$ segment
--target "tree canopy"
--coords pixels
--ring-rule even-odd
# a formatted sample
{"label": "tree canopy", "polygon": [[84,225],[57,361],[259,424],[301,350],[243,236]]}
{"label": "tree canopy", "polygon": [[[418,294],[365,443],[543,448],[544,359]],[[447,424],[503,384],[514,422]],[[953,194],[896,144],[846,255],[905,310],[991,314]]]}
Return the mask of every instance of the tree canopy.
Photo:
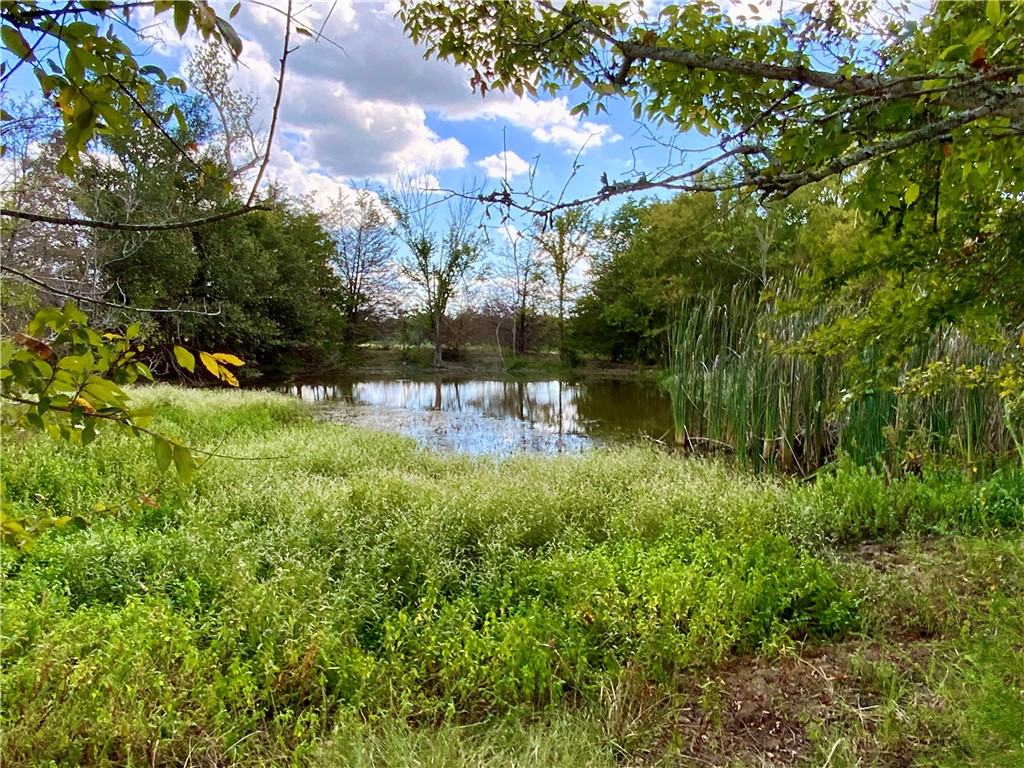
{"label": "tree canopy", "polygon": [[218,15],[205,0],[118,3],[106,0],[52,5],[31,0],[4,0],[1,31],[4,48],[14,56],[0,64],[0,87],[5,87],[12,76],[23,66],[30,66],[44,97],[58,109],[62,118],[64,149],[57,167],[68,176],[73,173],[86,146],[95,135],[126,130],[140,115],[156,125],[173,116],[184,126],[184,115],[173,101],[154,111],[153,94],[163,87],[183,92],[186,84],[180,78],[167,76],[157,65],[140,63],[130,45],[136,41],[124,35],[124,28],[133,32],[132,19],[149,6],[157,15],[171,10],[175,30],[182,36],[191,25],[205,38],[224,42],[236,57],[241,52],[242,42],[228,20]]}
{"label": "tree canopy", "polygon": [[[806,185],[871,164],[875,172],[862,194],[874,206],[910,205],[922,195],[921,168],[913,162],[926,145],[938,148],[950,180],[959,188],[995,187],[1007,195],[1019,194],[1024,116],[1024,3],[990,0],[986,3],[940,2],[922,22],[908,21],[907,7],[897,4],[886,15],[869,2],[817,2],[772,20],[731,15],[707,0],[665,6],[651,16],[627,3],[553,2],[546,0],[464,0],[460,2],[405,0],[399,13],[411,38],[425,45],[428,54],[468,67],[474,88],[535,94],[540,89],[555,93],[566,86],[589,89],[589,98],[577,106],[577,113],[601,112],[615,99],[630,104],[636,117],[682,131],[693,129],[719,138],[716,154],[686,166],[674,163],[639,171],[632,180],[605,183],[588,201],[658,187],[697,192],[749,187],[778,198]],[[539,200],[502,191],[492,194],[492,200],[535,210],[574,204]],[[710,167],[720,171],[710,179],[704,172]]]}

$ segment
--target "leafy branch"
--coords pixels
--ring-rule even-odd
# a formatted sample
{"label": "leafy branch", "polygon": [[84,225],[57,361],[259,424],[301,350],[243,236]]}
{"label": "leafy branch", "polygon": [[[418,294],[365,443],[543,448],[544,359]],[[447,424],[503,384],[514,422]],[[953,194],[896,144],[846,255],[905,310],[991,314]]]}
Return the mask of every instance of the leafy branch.
{"label": "leafy branch", "polygon": [[[132,409],[125,387],[140,379],[153,380],[153,374],[143,359],[140,323],[134,323],[121,333],[100,333],[89,326],[87,316],[71,301],[62,308],[42,309],[22,332],[0,341],[0,399],[17,407],[4,413],[4,430],[16,429],[42,431],[59,440],[84,447],[95,440],[101,427],[113,427],[135,437],[151,436],[159,470],[166,471],[173,464],[180,481],[189,482],[196,467],[194,454],[240,460],[264,460],[277,457],[237,457],[190,447],[149,427],[151,412]],[[43,524],[45,516],[33,521],[15,518],[6,499],[2,511],[3,540],[21,548],[31,540],[31,533],[58,522]],[[224,383],[237,387],[238,381],[231,369],[245,363],[231,354],[199,352],[199,358],[205,369]],[[173,349],[180,365],[193,372],[196,357],[183,347]]]}

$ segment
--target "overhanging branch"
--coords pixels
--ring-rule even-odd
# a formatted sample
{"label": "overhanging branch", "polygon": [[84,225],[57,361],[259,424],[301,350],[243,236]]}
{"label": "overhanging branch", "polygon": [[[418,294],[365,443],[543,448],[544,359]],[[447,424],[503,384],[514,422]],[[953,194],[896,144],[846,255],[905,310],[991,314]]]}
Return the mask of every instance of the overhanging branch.
{"label": "overhanging branch", "polygon": [[161,309],[143,308],[91,297],[75,293],[52,285],[23,271],[4,265],[0,265],[0,273],[7,273],[56,295],[82,302],[118,309],[147,314],[191,314],[205,316],[216,316],[220,314],[220,310],[213,312],[202,310],[194,310],[181,308],[173,309]]}
{"label": "overhanging branch", "polygon": [[81,218],[52,216],[5,208],[0,208],[0,215],[35,222],[64,226],[132,232],[151,232],[190,229],[231,219],[255,211],[270,211],[273,207],[263,204],[247,205],[237,209],[205,217],[185,221],[160,224],[130,224]]}

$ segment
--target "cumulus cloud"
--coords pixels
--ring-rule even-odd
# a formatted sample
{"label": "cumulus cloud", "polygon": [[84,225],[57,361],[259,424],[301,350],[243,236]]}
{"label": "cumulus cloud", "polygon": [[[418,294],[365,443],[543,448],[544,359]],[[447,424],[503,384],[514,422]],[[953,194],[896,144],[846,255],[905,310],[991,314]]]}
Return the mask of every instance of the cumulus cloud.
{"label": "cumulus cloud", "polygon": [[502,120],[513,126],[529,131],[532,138],[541,143],[554,145],[563,149],[569,154],[590,150],[617,141],[621,138],[609,125],[580,120],[572,114],[566,97],[542,100],[510,96],[506,98],[490,99],[484,103],[447,112],[445,116],[453,120],[473,120],[477,119]]}
{"label": "cumulus cloud", "polygon": [[[290,107],[297,105],[306,112],[326,109],[334,112],[331,124],[363,120],[367,111],[407,114],[417,129],[409,133],[410,149],[403,156],[409,163],[422,156],[422,149],[439,150],[434,163],[440,169],[460,166],[457,147],[451,142],[437,148],[431,144],[445,141],[439,138],[425,139],[427,115],[435,113],[447,121],[466,122],[477,120],[502,121],[528,132],[534,141],[559,147],[569,153],[598,147],[619,139],[610,126],[572,117],[567,99],[520,99],[508,93],[490,93],[484,100],[468,86],[468,73],[446,62],[422,59],[422,50],[408,41],[400,23],[394,17],[394,8],[384,3],[339,3],[329,18],[324,16],[333,6],[313,3],[301,18],[309,28],[319,31],[331,42],[305,43],[289,59],[287,100]],[[264,90],[272,89],[283,23],[279,13],[260,5],[261,13],[248,17],[243,32],[246,37],[246,52],[242,55],[248,74],[240,79]],[[342,145],[326,140],[319,142],[321,150],[330,149],[337,155]],[[346,98],[332,111],[329,104],[341,91]],[[356,147],[364,162],[374,147]]]}
{"label": "cumulus cloud", "polygon": [[529,163],[524,160],[514,152],[506,150],[477,161],[475,165],[483,169],[488,178],[509,179],[529,172],[531,167]]}
{"label": "cumulus cloud", "polygon": [[[603,146],[620,139],[610,126],[573,117],[566,99],[519,99],[508,93],[489,93],[485,100],[470,90],[467,72],[447,62],[423,59],[422,49],[409,41],[395,17],[395,3],[340,0],[335,3],[311,3],[300,9],[297,19],[304,27],[324,37],[319,42],[293,33],[285,83],[270,170],[281,179],[291,178],[299,189],[316,189],[328,178],[366,178],[385,180],[397,174],[430,169],[438,173],[466,167],[471,154],[485,157],[474,164],[493,178],[511,178],[527,172],[530,166],[518,154],[485,145],[484,132],[469,133],[453,124],[502,123],[526,133],[526,141],[552,146],[571,154]],[[232,22],[245,43],[231,82],[234,87],[255,93],[259,99],[258,115],[264,129],[269,128],[285,23],[284,0],[269,0],[265,3],[246,3]],[[151,32],[162,55],[184,62],[188,47],[198,44],[198,37],[192,30],[182,42],[168,23],[169,14],[161,14]],[[300,168],[316,181],[311,184],[300,181]]]}

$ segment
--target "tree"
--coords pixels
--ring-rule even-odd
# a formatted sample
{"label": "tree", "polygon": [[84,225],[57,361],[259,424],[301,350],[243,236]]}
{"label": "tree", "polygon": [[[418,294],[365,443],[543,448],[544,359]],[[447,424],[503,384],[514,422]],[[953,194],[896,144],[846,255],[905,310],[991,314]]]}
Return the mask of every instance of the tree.
{"label": "tree", "polygon": [[547,271],[537,239],[529,233],[520,232],[507,224],[503,229],[505,244],[499,251],[497,272],[502,288],[499,294],[504,294],[502,303],[511,306],[512,322],[512,343],[514,354],[523,356],[527,351],[538,302],[545,280]]}
{"label": "tree", "polygon": [[329,262],[342,281],[342,308],[346,321],[346,342],[351,343],[365,333],[366,324],[371,316],[396,309],[399,290],[397,278],[396,259],[398,242],[393,215],[376,192],[366,186],[351,192],[341,192],[323,218],[334,243],[334,252]]}
{"label": "tree", "polygon": [[554,283],[554,296],[557,308],[560,355],[564,356],[565,340],[565,324],[568,305],[572,298],[574,287],[571,282],[572,271],[581,263],[587,254],[592,223],[588,212],[583,208],[575,208],[560,213],[552,217],[550,224],[537,235],[538,244],[547,258]]}
{"label": "tree", "polygon": [[788,200],[761,206],[749,195],[733,192],[680,194],[668,201],[629,201],[596,228],[598,235],[589,291],[581,300],[573,325],[577,343],[618,360],[631,359],[647,362],[665,362],[668,337],[666,333],[682,302],[695,296],[730,295],[737,288],[755,297],[774,277],[789,276],[810,262],[809,247],[798,240],[811,213],[832,206],[816,189],[809,188]]}
{"label": "tree", "polygon": [[221,47],[209,43],[194,51],[186,67],[186,76],[198,98],[211,114],[212,122],[216,123],[210,132],[206,153],[211,155],[226,169],[228,178],[234,183],[258,166],[266,151],[267,139],[255,125],[255,115],[258,99],[253,93],[230,87],[230,64]]}
{"label": "tree", "polygon": [[[388,199],[395,216],[398,235],[408,250],[399,259],[399,267],[403,275],[419,290],[422,308],[428,319],[434,342],[433,365],[440,366],[443,362],[443,323],[449,304],[481,260],[485,246],[485,236],[476,221],[476,201],[468,194],[448,198],[445,202],[438,201],[414,179],[407,177],[400,181],[397,192]],[[435,212],[440,205],[444,205],[445,221],[437,224]]]}
{"label": "tree", "polygon": [[[986,3],[940,2],[921,24],[909,21],[906,7],[897,3],[879,25],[873,3],[812,2],[775,20],[732,17],[710,0],[665,6],[654,19],[626,4],[553,3],[548,0],[475,0],[457,3],[404,1],[398,14],[412,40],[425,44],[428,53],[470,68],[472,84],[482,92],[508,89],[521,96],[542,89],[553,93],[563,86],[588,88],[593,96],[576,108],[579,113],[604,111],[613,98],[626,101],[638,117],[678,130],[720,135],[718,155],[694,168],[665,166],[621,183],[608,183],[587,201],[658,187],[694,191],[755,188],[770,196],[786,196],[800,187],[868,164],[886,162],[927,144],[944,148],[946,163],[968,172],[986,146],[999,141],[1001,157],[988,157],[989,173],[1006,180],[1023,167],[1024,97],[1019,79],[1024,75],[1024,3],[992,0]],[[917,174],[909,167],[899,184],[871,191],[871,204],[880,205],[917,195]],[[501,190],[489,199],[534,209],[542,202]],[[703,172],[712,167],[727,171],[710,178]],[[548,211],[582,201],[546,205]]]}
{"label": "tree", "polygon": [[[3,136],[5,151],[0,180],[5,204],[24,210],[31,210],[57,217],[74,215],[73,182],[56,170],[56,163],[63,150],[54,137],[59,122],[49,106],[27,99],[6,104],[9,119],[4,124]],[[98,297],[102,292],[92,279],[94,272],[88,239],[76,230],[47,223],[5,217],[0,224],[2,263],[6,270],[12,269],[44,278],[62,290]],[[12,281],[4,280],[7,300]],[[59,304],[61,300],[51,293],[47,298]],[[38,301],[30,301],[30,308],[38,309]],[[10,303],[5,301],[5,316]]]}

